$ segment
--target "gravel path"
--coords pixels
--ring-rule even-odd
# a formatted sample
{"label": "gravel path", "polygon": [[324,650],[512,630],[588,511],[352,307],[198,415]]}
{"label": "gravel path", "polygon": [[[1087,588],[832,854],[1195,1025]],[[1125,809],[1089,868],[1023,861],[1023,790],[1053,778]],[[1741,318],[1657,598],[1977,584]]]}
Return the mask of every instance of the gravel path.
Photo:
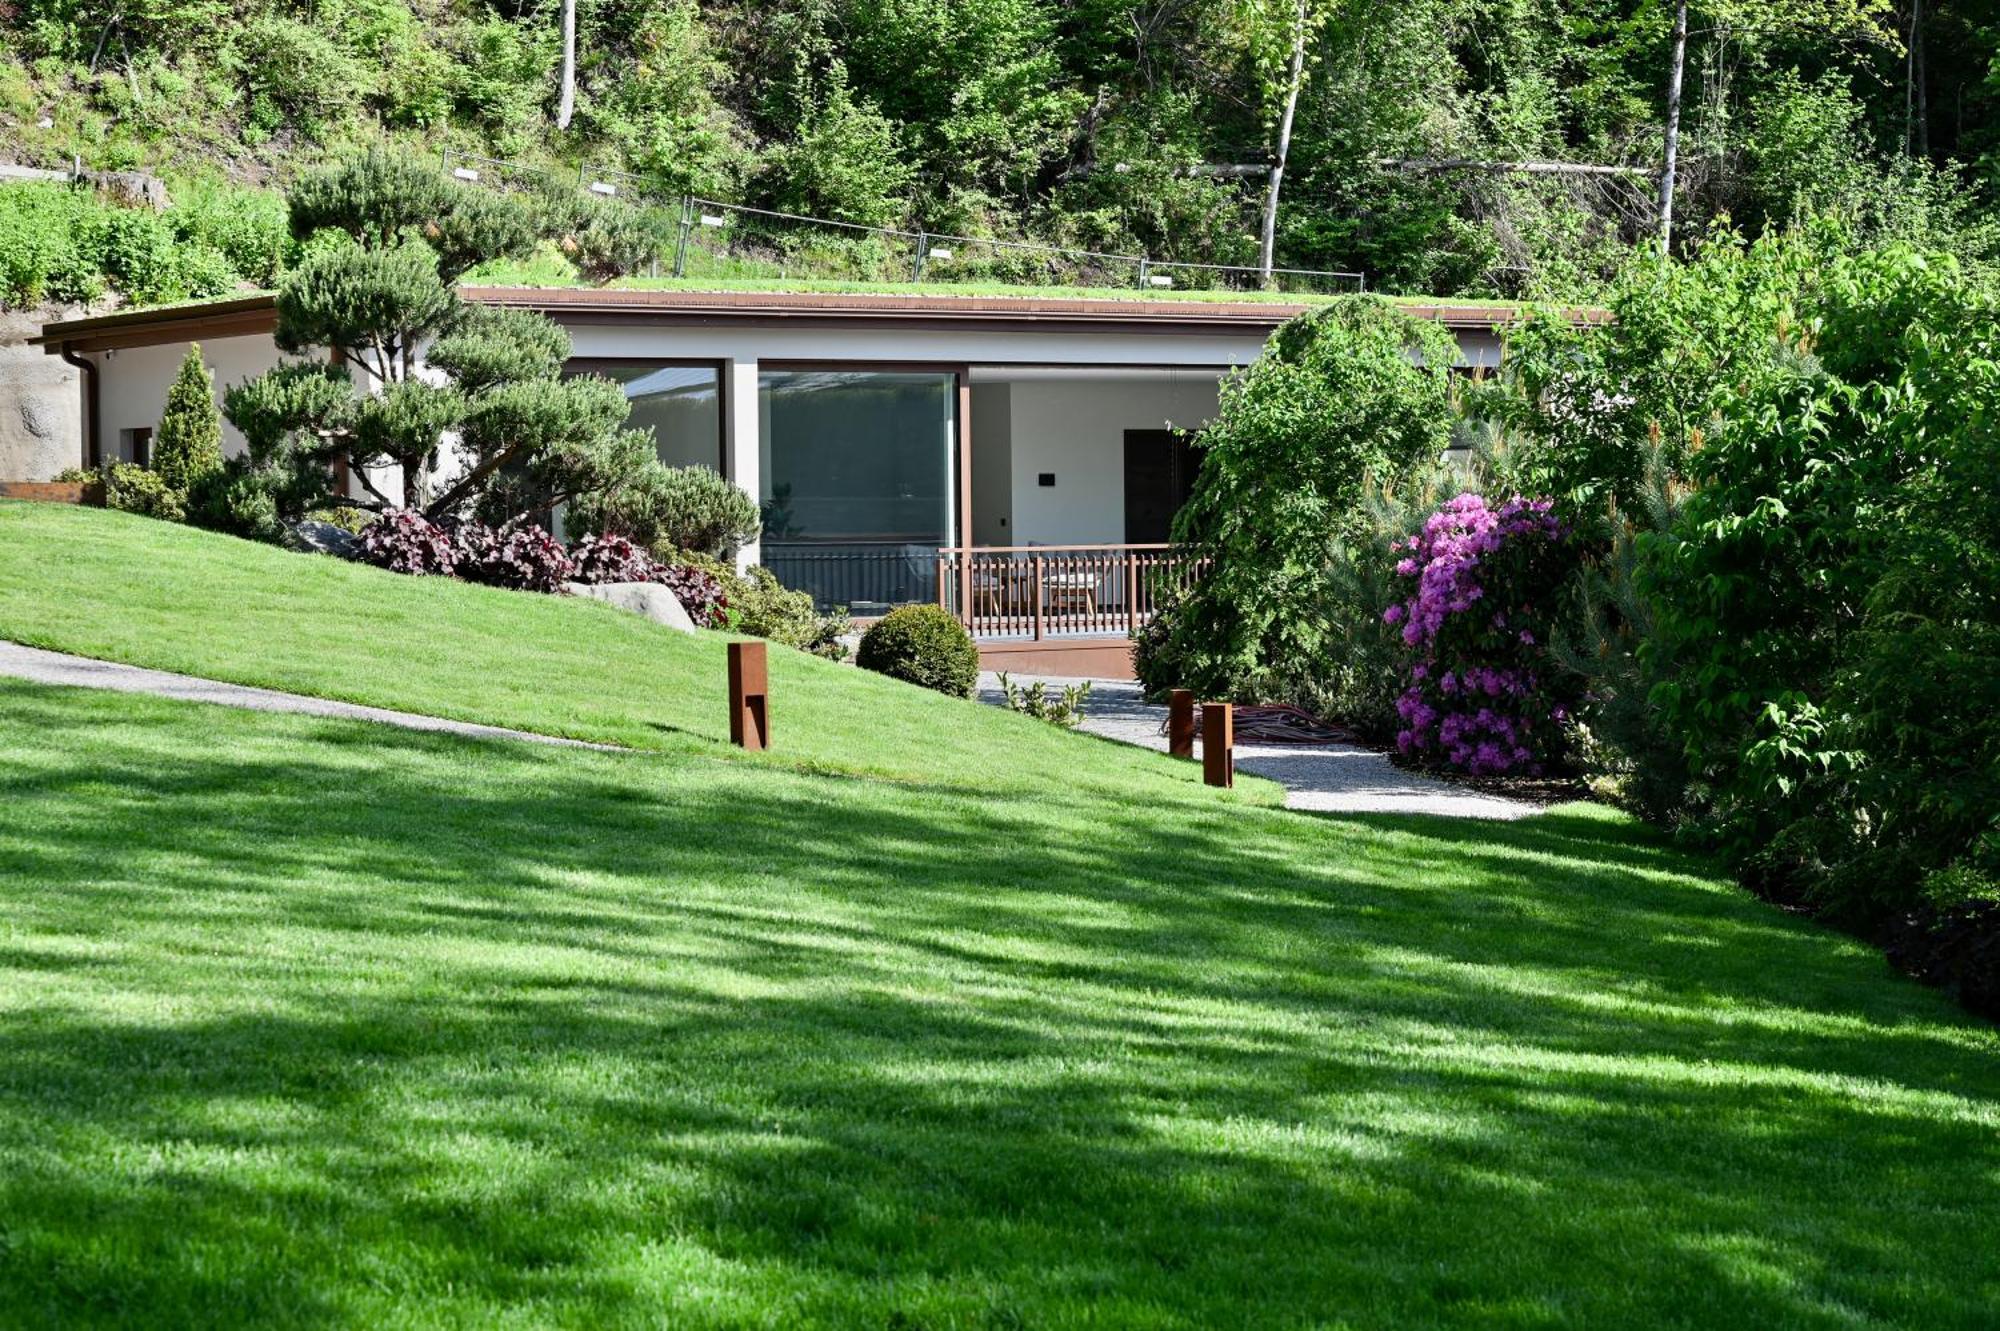
{"label": "gravel path", "polygon": [[299,714],[376,722],[415,730],[570,747],[611,750],[613,746],[238,685],[38,649],[0,641],[0,674],[41,683],[147,694],[186,701],[213,703],[260,711]]}
{"label": "gravel path", "polygon": [[[1238,742],[1237,770],[1274,779],[1287,789],[1287,808],[1336,813],[1413,813],[1457,817],[1512,820],[1539,812],[1535,804],[1481,793],[1402,770],[1378,752],[1351,745],[1309,745],[1249,744]],[[1109,738],[1165,752],[1165,707],[1146,703],[1135,682],[1096,680],[1080,729]],[[996,675],[981,675],[980,700],[996,705],[1003,701]],[[1052,689],[1077,681],[1047,679]],[[1009,677],[1024,685],[1034,681],[1031,677]]]}

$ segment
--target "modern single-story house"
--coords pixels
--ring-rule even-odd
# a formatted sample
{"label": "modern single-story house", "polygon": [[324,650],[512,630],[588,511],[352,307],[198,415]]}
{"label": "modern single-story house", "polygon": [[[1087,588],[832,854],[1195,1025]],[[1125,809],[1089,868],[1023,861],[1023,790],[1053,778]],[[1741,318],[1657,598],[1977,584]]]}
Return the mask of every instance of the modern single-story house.
{"label": "modern single-story house", "polygon": [[[652,426],[664,462],[713,465],[764,505],[764,535],[744,558],[767,565],[785,582],[866,618],[898,603],[938,600],[965,618],[993,666],[1065,673],[1122,673],[1129,669],[1128,636],[1166,584],[1194,573],[1169,545],[1169,524],[1193,480],[1188,445],[1175,431],[1202,426],[1216,410],[1219,379],[1256,358],[1272,330],[1307,306],[1268,300],[1066,298],[917,294],[467,287],[466,300],[538,309],[568,328],[577,369],[605,374],[626,386],[635,425]],[[273,298],[258,295],[47,324],[38,342],[81,369],[85,459],[145,460],[169,384],[190,342],[199,342],[221,388],[275,365]],[[1498,365],[1504,328],[1519,312],[1503,305],[1410,302],[1405,308],[1452,330],[1465,368]],[[225,424],[226,448],[242,442]]]}

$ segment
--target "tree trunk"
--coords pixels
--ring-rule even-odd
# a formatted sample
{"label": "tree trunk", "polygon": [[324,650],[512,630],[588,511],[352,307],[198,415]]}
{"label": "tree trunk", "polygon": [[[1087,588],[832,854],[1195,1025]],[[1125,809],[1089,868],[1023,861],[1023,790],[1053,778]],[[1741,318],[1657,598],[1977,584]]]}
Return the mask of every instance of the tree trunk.
{"label": "tree trunk", "polygon": [[1676,180],[1677,158],[1688,25],[1688,0],[1677,0],[1672,34],[1663,166],[1661,176],[1659,218],[1659,241],[1661,254],[1665,256],[1671,253],[1673,218],[1673,202]]}
{"label": "tree trunk", "polygon": [[563,0],[562,15],[562,59],[560,100],[556,123],[557,129],[568,129],[573,116],[575,95],[576,55],[576,12],[578,0]]}
{"label": "tree trunk", "polygon": [[1929,157],[1927,77],[1925,66],[1925,48],[1923,36],[1923,0],[1912,0],[1910,43],[1910,72],[1913,128],[1912,145],[1915,155]]}
{"label": "tree trunk", "polygon": [[1269,175],[1263,212],[1260,243],[1260,283],[1267,288],[1273,283],[1275,232],[1283,178],[1286,169],[1296,110],[1302,87],[1307,34],[1307,0],[1298,0],[1294,16],[1293,39],[1286,96],[1278,131],[1275,156]]}

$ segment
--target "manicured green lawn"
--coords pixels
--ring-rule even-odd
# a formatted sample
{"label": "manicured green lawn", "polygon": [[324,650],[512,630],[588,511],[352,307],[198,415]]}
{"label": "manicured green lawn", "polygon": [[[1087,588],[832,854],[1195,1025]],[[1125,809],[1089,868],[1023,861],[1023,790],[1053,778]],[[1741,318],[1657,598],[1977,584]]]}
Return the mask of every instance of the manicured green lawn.
{"label": "manicured green lawn", "polygon": [[[1850,941],[1766,909],[1618,815],[1580,805],[1518,824],[1310,817],[1211,794],[1163,762],[937,700],[855,759],[898,780],[733,756],[708,733],[668,732],[672,671],[720,647],[619,645],[623,621],[557,603],[578,659],[654,660],[667,687],[617,705],[587,674],[514,685],[518,645],[478,616],[433,583],[369,579],[348,635],[293,624],[258,566],[331,596],[314,561],[261,565],[230,542],[88,514],[45,519],[0,506],[0,631],[236,664],[266,634],[265,671],[337,672],[283,659],[308,643],[350,665],[406,618],[435,624],[451,663],[391,687],[484,709],[655,739],[648,753],[558,750],[0,682],[0,1325],[810,1327],[1993,1326],[2000,1315],[2000,1038]],[[90,536],[213,564],[206,618],[162,605],[183,587],[169,570],[54,572],[24,592],[21,570],[51,566],[51,539]],[[784,680],[836,719],[840,689],[907,691],[804,663]],[[1075,783],[1008,777],[1015,741],[1034,764],[1068,759]]]}
{"label": "manicured green lawn", "polygon": [[[627,746],[706,755],[728,737],[725,635],[680,635],[599,603],[478,587],[447,579],[407,577],[123,514],[68,506],[0,501],[0,638],[72,653],[289,691]],[[796,652],[771,650],[773,754],[743,761],[916,780],[945,777],[1013,789],[1080,783],[1129,795],[1199,786],[1199,771],[1129,747],[1059,734],[1039,722],[925,692]],[[1281,793],[1269,782],[1247,779],[1229,799],[1277,803]]]}

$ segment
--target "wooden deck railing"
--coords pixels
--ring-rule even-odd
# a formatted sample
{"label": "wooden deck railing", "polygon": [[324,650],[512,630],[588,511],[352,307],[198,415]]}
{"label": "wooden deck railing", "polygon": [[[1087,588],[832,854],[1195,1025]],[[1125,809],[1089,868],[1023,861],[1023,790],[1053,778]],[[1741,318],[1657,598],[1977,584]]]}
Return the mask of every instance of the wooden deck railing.
{"label": "wooden deck railing", "polygon": [[1183,549],[1167,545],[1056,545],[1048,546],[943,548],[937,554],[937,602],[958,616],[976,637],[1042,638],[1066,636],[1123,636],[1148,621],[1161,603],[1188,586],[1199,576],[1204,562]]}

